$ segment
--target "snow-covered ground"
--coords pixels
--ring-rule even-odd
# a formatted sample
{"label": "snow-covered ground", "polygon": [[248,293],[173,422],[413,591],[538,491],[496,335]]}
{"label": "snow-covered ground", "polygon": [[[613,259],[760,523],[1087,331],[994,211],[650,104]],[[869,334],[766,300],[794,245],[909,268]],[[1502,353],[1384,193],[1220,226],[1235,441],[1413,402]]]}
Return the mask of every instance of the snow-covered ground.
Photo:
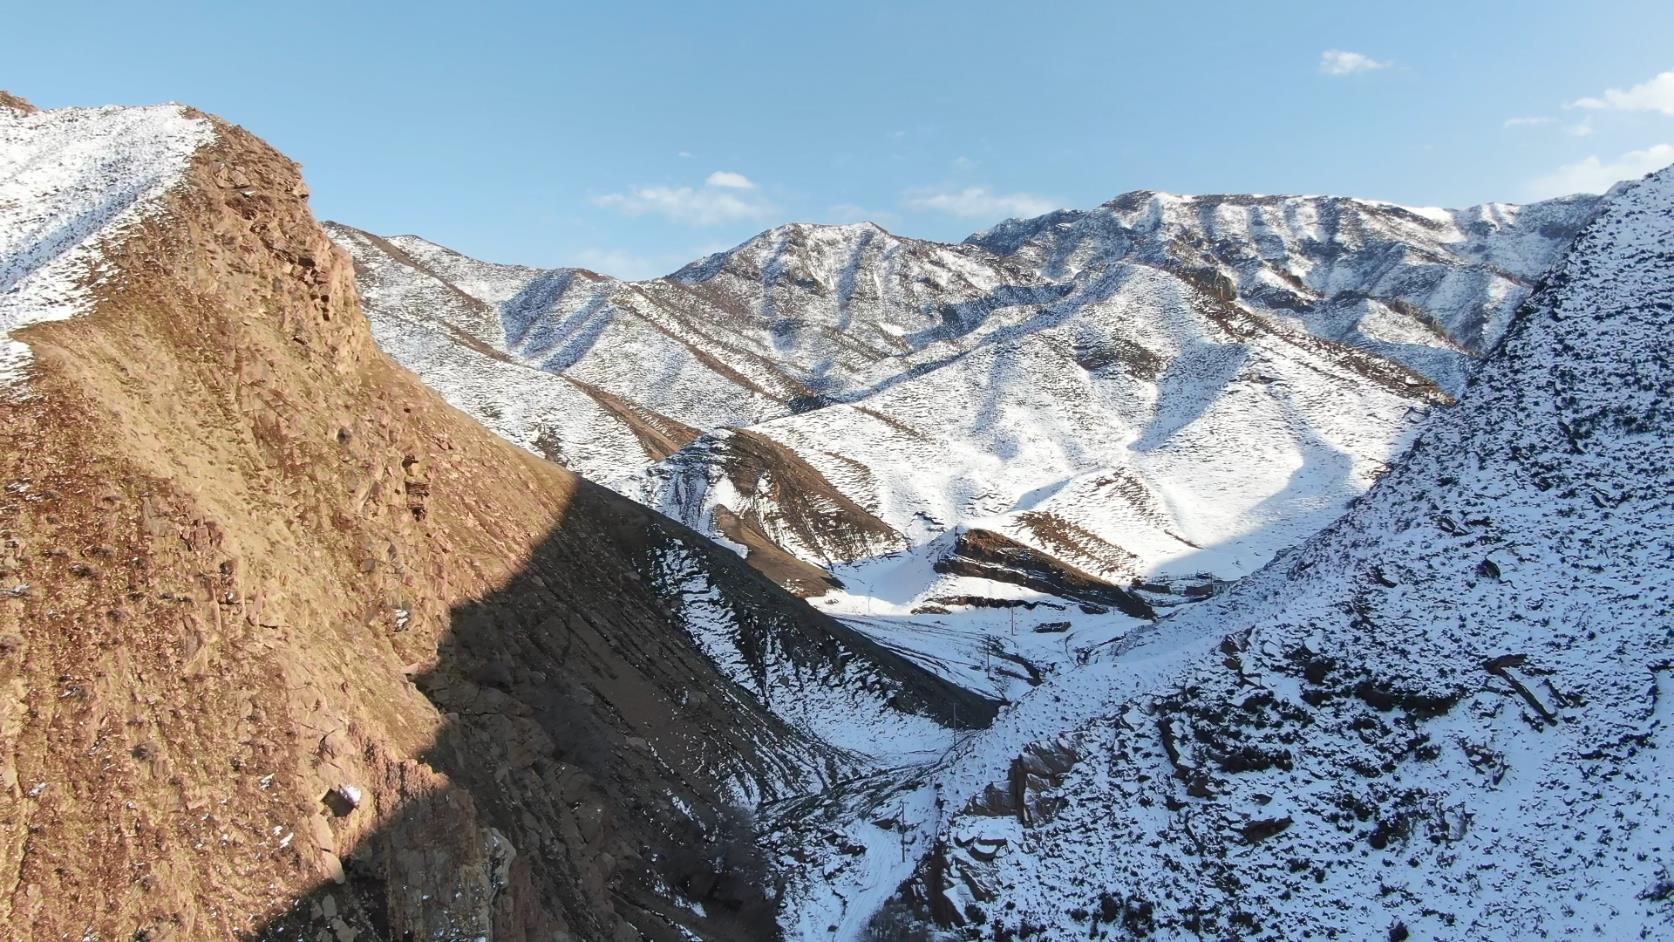
{"label": "snow-covered ground", "polygon": [[127,229],[157,210],[159,198],[181,179],[196,151],[214,138],[211,124],[178,106],[79,108],[29,112],[0,105],[0,392],[16,395],[31,361],[28,345],[13,333],[32,324],[64,319],[86,311],[91,305],[91,289],[105,273],[101,268],[104,250]]}
{"label": "snow-covered ground", "polygon": [[[992,699],[1013,700],[1097,648],[1114,643],[1145,622],[1113,611],[1088,612],[1073,602],[1024,587],[974,577],[935,572],[931,564],[936,553],[904,552],[836,568],[833,573],[847,586],[812,600],[814,605],[938,675]],[[950,605],[945,600],[969,595],[990,600],[989,606]]]}
{"label": "snow-covered ground", "polygon": [[[1456,408],[1437,415],[1409,454],[1338,522],[1221,596],[1142,629],[1038,687],[929,773],[919,768],[811,811],[776,835],[793,879],[784,913],[789,939],[855,939],[888,898],[950,925],[980,925],[980,937],[1081,938],[1662,938],[1674,931],[1674,796],[1666,773],[1674,663],[1674,415],[1667,406],[1674,389],[1674,169],[1617,193],[1524,310]],[[895,807],[912,808],[907,825],[885,819]]]}

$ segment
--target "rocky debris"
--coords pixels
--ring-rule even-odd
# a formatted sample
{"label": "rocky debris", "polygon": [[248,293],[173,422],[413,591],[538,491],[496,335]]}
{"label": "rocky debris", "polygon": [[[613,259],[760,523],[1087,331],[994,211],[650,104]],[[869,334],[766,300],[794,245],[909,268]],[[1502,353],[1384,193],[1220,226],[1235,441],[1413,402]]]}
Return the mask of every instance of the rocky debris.
{"label": "rocky debris", "polygon": [[1291,826],[1294,822],[1292,818],[1288,816],[1279,818],[1261,818],[1253,819],[1239,826],[1238,831],[1245,841],[1252,844],[1258,843],[1280,834]]}
{"label": "rocky debris", "polygon": [[1061,783],[1082,757],[1067,740],[1061,739],[1056,741],[1030,744],[1012,762],[1008,779],[1010,800],[1020,824],[1027,826],[1034,822],[1049,818],[1061,807],[1060,801],[1048,797]]}
{"label": "rocky debris", "polygon": [[322,801],[334,816],[341,817],[346,816],[359,807],[365,795],[360,788],[347,784],[333,785],[325,794]]}

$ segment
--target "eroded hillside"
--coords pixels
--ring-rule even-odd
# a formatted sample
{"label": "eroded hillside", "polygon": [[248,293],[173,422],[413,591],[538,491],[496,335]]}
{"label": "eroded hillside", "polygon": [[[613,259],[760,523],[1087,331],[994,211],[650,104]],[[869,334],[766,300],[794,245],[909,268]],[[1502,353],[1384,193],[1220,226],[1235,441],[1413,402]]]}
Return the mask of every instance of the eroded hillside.
{"label": "eroded hillside", "polygon": [[[440,399],[376,348],[357,299],[352,265],[311,218],[297,167],[239,128],[179,106],[39,112],[0,106],[6,192],[7,278],[34,306],[4,324],[28,357],[0,396],[0,819],[0,921],[29,938],[381,938],[765,939],[773,933],[772,887],[755,862],[748,814],[758,801],[800,793],[872,767],[872,757],[823,738],[837,720],[855,747],[872,727],[931,744],[991,716],[992,705],[939,682],[806,606],[695,534],[496,437]],[[191,144],[140,189],[122,157],[160,126],[186,129]],[[100,211],[73,213],[74,232],[38,226],[29,215],[49,193]],[[131,214],[109,215],[111,186],[133,196]],[[817,716],[781,694],[787,686],[826,705]]]}

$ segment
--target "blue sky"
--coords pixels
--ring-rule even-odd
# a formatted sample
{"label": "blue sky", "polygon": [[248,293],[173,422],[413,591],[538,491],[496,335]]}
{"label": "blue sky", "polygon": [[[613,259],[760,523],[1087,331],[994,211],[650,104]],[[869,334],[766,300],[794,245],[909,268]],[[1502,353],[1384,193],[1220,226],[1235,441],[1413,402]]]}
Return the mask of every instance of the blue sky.
{"label": "blue sky", "polygon": [[1592,187],[1674,161],[1674,73],[1674,2],[1231,3],[795,2],[547,4],[159,3],[26,3],[8,11],[0,41],[0,85],[45,106],[181,100],[245,125],[304,164],[318,214],[386,234],[414,232],[483,258],[540,265],[581,264],[623,276],[654,276],[780,222],[874,220],[905,235],[954,240],[1006,217],[1062,206],[1086,207],[1139,187],[1182,192],[1338,193],[1430,205],[1526,199]]}

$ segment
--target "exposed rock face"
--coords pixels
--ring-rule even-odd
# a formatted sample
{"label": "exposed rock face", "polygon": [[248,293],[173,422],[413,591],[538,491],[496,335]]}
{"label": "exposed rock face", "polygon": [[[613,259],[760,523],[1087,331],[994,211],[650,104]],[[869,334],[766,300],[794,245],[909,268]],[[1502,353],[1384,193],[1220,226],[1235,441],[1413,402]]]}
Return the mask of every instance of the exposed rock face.
{"label": "exposed rock face", "polygon": [[790,560],[807,560],[827,567],[880,555],[906,547],[903,535],[850,498],[796,452],[769,437],[747,430],[724,430],[691,447],[656,470],[662,499],[653,506],[692,526],[713,528],[726,538],[749,548],[748,558],[763,571],[774,570],[804,594],[819,594],[820,588],[806,586],[806,579],[773,559],[774,553]]}
{"label": "exposed rock face", "polygon": [[769,702],[778,682],[841,699],[848,724],[909,723],[920,736],[987,721],[993,705],[949,687],[805,606],[696,534],[499,439],[448,405],[377,349],[357,302],[352,265],[311,218],[297,167],[237,127],[187,112],[207,133],[182,176],[136,224],[104,240],[90,307],[78,316],[17,331],[33,355],[25,384],[0,397],[0,812],[0,921],[39,938],[195,939],[262,934],[272,938],[741,939],[773,936],[772,889],[757,867],[748,812],[756,801],[802,793],[869,766],[867,756],[818,739],[814,721]]}
{"label": "exposed rock face", "polygon": [[935,562],[935,571],[1017,584],[1048,594],[1092,605],[1112,607],[1137,618],[1152,618],[1155,614],[1149,605],[1133,593],[1092,576],[1050,555],[1024,545],[1003,535],[980,529],[972,529],[960,533],[948,553]]}

